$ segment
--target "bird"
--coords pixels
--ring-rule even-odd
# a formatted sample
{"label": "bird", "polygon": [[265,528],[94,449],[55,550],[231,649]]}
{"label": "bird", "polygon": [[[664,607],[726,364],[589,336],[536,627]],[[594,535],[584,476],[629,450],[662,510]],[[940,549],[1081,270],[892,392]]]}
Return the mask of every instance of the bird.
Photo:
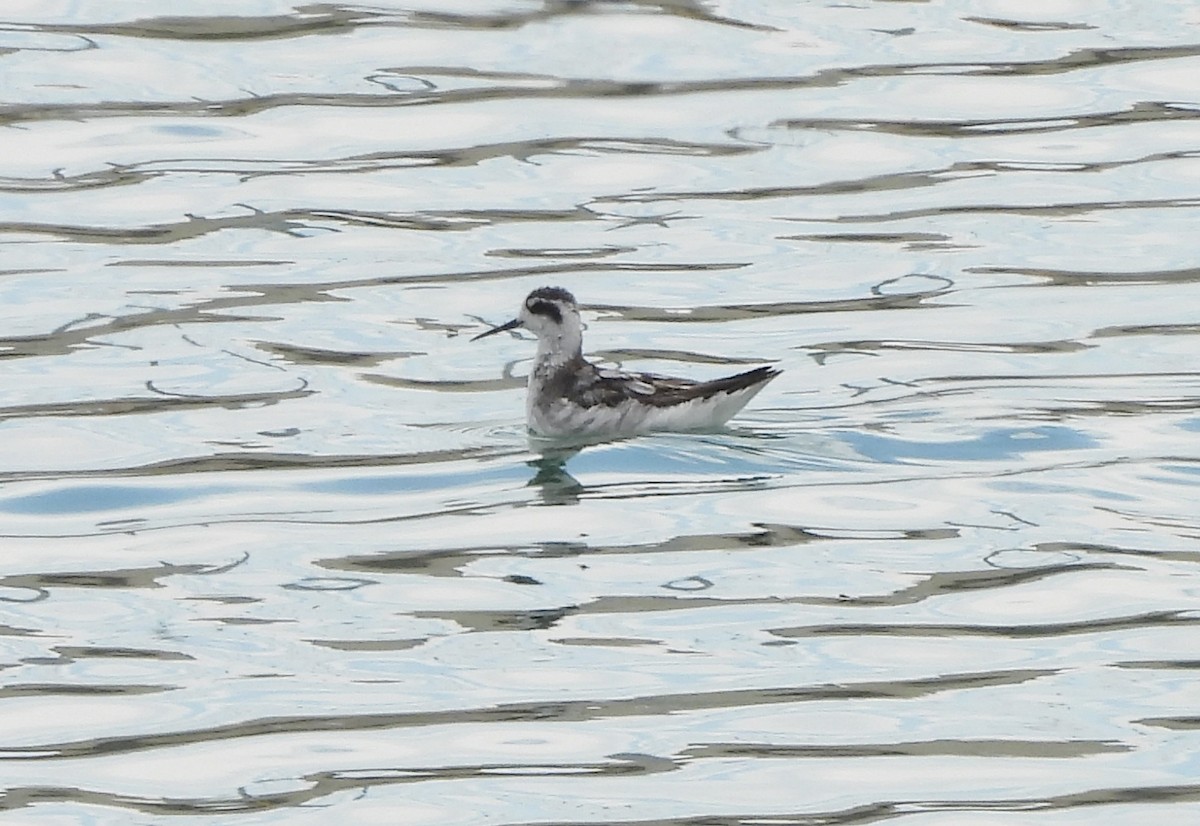
{"label": "bird", "polygon": [[576,298],[562,287],[541,287],[529,293],[516,318],[473,337],[471,341],[523,327],[536,335],[538,346],[527,388],[526,423],[533,435],[548,438],[619,438],[659,431],[696,431],[717,429],[736,414],[782,371],[771,367],[760,367],[741,373],[707,381],[605,369],[582,357],[582,324]]}

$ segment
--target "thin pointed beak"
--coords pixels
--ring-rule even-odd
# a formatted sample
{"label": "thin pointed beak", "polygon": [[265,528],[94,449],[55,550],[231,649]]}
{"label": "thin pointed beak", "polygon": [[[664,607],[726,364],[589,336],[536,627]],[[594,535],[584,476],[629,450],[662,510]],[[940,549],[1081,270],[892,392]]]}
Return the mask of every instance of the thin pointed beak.
{"label": "thin pointed beak", "polygon": [[523,326],[521,319],[514,319],[504,324],[493,328],[473,337],[470,341],[475,341],[494,334],[507,331]]}

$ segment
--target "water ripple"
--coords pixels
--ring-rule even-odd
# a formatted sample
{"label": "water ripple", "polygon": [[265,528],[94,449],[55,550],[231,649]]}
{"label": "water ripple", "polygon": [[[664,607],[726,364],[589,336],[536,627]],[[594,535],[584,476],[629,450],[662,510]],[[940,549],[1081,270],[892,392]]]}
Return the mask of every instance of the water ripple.
{"label": "water ripple", "polygon": [[[1027,817],[1186,822],[1197,807],[1195,703],[1200,380],[1195,364],[1198,158],[1196,13],[1185,4],[970,8],[924,3],[727,5],[643,0],[257,8],[167,15],[69,4],[8,9],[0,34],[7,81],[0,177],[0,530],[1,810],[11,818],[126,823],[130,818],[389,821],[439,824],[816,824]],[[525,434],[522,388],[535,348],[528,335],[471,345],[470,334],[511,316],[529,290],[550,283],[579,295],[590,357],[626,368],[706,378],[769,361],[784,373],[726,429],[595,444],[552,445]]]}

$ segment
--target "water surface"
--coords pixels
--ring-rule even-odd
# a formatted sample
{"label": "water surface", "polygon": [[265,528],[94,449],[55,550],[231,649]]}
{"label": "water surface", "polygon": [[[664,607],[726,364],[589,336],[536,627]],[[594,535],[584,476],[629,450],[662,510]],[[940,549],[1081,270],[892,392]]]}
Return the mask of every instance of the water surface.
{"label": "water surface", "polygon": [[[1186,822],[1200,814],[1198,719],[1200,396],[1195,309],[1200,299],[1200,15],[1186,3],[978,2],[477,2],[294,6],[263,3],[10,3],[0,15],[0,376],[0,820],[15,823],[655,824],[1050,824]],[[521,419],[530,340],[468,337],[511,316],[532,287],[567,286],[583,301],[589,354],[608,365],[707,378],[770,362],[786,371],[725,430],[554,450],[528,440]]]}

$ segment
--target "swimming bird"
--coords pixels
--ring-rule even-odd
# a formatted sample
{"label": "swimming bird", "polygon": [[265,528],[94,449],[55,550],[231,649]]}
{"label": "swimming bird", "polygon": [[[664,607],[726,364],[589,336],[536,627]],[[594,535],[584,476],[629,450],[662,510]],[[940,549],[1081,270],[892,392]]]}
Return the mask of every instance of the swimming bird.
{"label": "swimming bird", "polygon": [[518,328],[526,328],[538,338],[538,348],[528,382],[526,408],[527,427],[536,435],[547,437],[615,438],[655,431],[680,431],[714,429],[736,414],[781,371],[766,366],[707,382],[605,369],[593,364],[582,357],[582,325],[575,296],[561,287],[543,287],[532,291],[523,303],[518,317],[473,337],[471,341]]}

